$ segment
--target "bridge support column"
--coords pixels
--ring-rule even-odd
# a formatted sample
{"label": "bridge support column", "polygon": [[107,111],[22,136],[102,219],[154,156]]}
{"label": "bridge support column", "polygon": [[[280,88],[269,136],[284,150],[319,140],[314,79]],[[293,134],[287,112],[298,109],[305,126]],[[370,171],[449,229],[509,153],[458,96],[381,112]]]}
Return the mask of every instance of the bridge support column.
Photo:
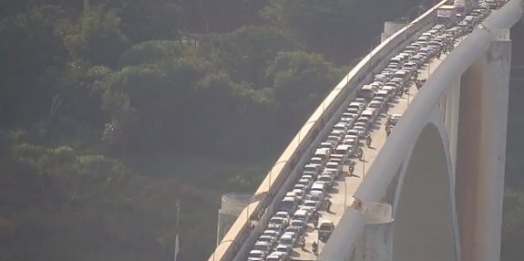
{"label": "bridge support column", "polygon": [[445,120],[445,125],[448,134],[450,145],[449,145],[452,168],[453,185],[455,182],[456,168],[457,148],[459,116],[460,100],[460,77],[457,77],[452,83],[448,90],[446,103]]}
{"label": "bridge support column", "polygon": [[460,114],[456,185],[457,206],[459,213],[459,220],[462,261],[496,261],[500,259],[500,246],[502,215],[502,206],[504,187],[505,153],[507,121],[511,43],[508,29],[495,32],[496,37],[487,52],[480,57],[463,75],[460,99],[461,103]]}
{"label": "bridge support column", "polygon": [[363,211],[365,216],[366,223],[361,240],[357,244],[355,256],[355,261],[392,261],[392,236],[393,228],[392,209],[391,205],[385,204],[366,204]]}

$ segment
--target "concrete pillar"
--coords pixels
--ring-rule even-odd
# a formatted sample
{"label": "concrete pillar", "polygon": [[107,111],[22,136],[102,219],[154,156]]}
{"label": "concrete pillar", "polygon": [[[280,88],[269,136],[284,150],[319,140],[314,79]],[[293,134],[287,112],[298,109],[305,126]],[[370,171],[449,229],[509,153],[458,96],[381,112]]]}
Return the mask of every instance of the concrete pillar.
{"label": "concrete pillar", "polygon": [[366,218],[366,224],[362,236],[362,238],[357,245],[354,258],[355,261],[392,261],[392,240],[393,242],[392,234],[393,230],[392,207],[388,204],[366,204],[363,212]]}
{"label": "concrete pillar", "polygon": [[384,25],[384,30],[382,34],[381,35],[381,42],[385,41],[388,38],[395,33],[400,30],[405,26],[407,25],[406,23],[392,22],[385,22]]}
{"label": "concrete pillar", "polygon": [[480,57],[463,75],[460,98],[461,103],[460,112],[456,191],[461,243],[462,261],[498,261],[500,257],[500,245],[504,183],[505,154],[508,104],[511,43],[508,29],[495,32],[496,37],[487,52]]}
{"label": "concrete pillar", "polygon": [[450,146],[449,145],[452,168],[452,177],[453,185],[455,182],[456,166],[457,148],[459,116],[460,100],[460,77],[457,77],[452,83],[448,91],[447,95],[445,119],[445,124],[449,138]]}

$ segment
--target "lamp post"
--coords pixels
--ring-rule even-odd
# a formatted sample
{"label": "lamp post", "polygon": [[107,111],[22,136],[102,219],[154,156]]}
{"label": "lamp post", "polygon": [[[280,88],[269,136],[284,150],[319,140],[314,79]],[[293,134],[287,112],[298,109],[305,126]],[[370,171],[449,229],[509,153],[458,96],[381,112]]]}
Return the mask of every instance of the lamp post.
{"label": "lamp post", "polygon": [[362,162],[363,162],[362,174],[362,178],[364,178],[366,170],[365,171],[366,167],[366,158],[364,150],[362,150],[362,157],[363,155],[362,159],[363,158]]}
{"label": "lamp post", "polygon": [[238,249],[238,244],[235,239],[230,239],[232,240],[226,240],[219,243],[216,248],[215,252],[213,252],[213,261],[215,261],[215,255],[217,251],[219,248],[219,246],[225,243],[235,243],[235,247],[237,251]]}
{"label": "lamp post", "polygon": [[283,161],[279,161],[274,164],[271,169],[269,173],[269,177],[268,184],[269,182],[268,189],[268,193],[269,191],[269,190],[272,184],[272,172],[274,168],[278,166],[278,165],[282,163],[285,163],[289,160],[281,160]]}
{"label": "lamp post", "polygon": [[347,207],[347,186],[345,178],[344,179],[343,181],[344,185],[344,212]]}

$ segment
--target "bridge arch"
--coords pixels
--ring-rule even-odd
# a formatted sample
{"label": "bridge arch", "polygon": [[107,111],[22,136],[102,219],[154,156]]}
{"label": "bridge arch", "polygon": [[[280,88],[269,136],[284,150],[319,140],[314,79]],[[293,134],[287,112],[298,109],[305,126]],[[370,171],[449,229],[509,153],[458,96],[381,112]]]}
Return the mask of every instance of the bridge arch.
{"label": "bridge arch", "polygon": [[451,169],[451,164],[447,134],[443,125],[438,119],[440,112],[433,110],[431,120],[423,125],[411,148],[407,152],[400,171],[399,175],[394,203],[393,244],[393,261],[414,260],[426,260],[430,261],[451,260],[458,260],[459,250],[456,240],[458,237],[457,232],[453,183]]}

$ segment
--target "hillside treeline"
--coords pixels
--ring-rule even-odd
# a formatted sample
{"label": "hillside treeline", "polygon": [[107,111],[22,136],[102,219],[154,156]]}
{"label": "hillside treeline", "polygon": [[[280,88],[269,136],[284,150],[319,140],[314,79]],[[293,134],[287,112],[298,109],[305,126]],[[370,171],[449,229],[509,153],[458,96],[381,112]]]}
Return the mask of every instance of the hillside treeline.
{"label": "hillside treeline", "polygon": [[[181,227],[182,253],[183,260],[203,260],[209,255],[214,243],[216,216],[220,195],[230,191],[248,191],[257,185],[267,167],[322,99],[360,57],[376,44],[384,22],[404,16],[415,17],[422,9],[416,8],[420,0],[331,0],[325,1],[303,0],[75,0],[0,0],[0,260],[167,260],[173,255],[176,210],[175,199],[182,198]],[[522,237],[523,223],[519,216],[523,212],[522,178],[512,175],[516,184],[509,197],[510,220],[506,224],[509,238]],[[524,166],[515,159],[508,171],[522,172]],[[517,147],[509,155],[524,155],[522,147]],[[234,162],[234,167],[220,165],[224,162]],[[518,246],[510,251],[522,251]]]}

